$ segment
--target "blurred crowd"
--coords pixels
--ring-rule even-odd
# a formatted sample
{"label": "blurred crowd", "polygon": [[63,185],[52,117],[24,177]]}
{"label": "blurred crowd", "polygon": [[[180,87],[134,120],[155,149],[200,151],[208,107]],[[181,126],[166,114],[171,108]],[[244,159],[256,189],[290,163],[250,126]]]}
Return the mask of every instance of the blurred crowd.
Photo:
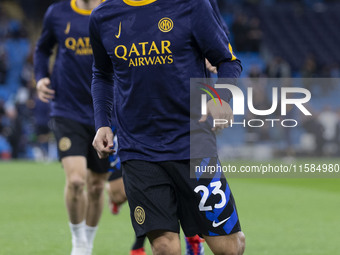
{"label": "blurred crowd", "polygon": [[35,92],[35,82],[33,78],[33,57],[34,38],[31,37],[39,31],[32,32],[33,23],[28,22],[24,12],[20,5],[12,2],[0,2],[0,159],[11,159],[26,158],[43,160],[50,157],[52,159],[56,157],[48,154],[49,143],[53,142],[48,126],[49,116],[49,106],[37,100]]}
{"label": "blurred crowd", "polygon": [[[44,1],[36,0],[32,1],[16,0],[14,1],[0,1],[0,159],[21,158],[26,158],[38,160],[53,160],[57,157],[53,140],[48,123],[49,106],[37,100],[35,89],[32,58],[35,42],[39,35],[43,14],[47,7],[53,0]],[[284,57],[271,54],[263,43],[265,36],[261,19],[257,14],[257,6],[261,4],[272,5],[278,3],[292,2],[296,4],[310,6],[332,2],[324,0],[292,0],[288,1],[272,0],[220,0],[219,4],[223,15],[230,29],[230,38],[236,54],[243,60],[245,77],[258,78],[306,77],[310,78],[323,77],[340,78],[340,68],[339,63],[333,62],[321,66],[314,54],[307,54],[298,69],[294,68]],[[312,117],[302,125],[303,133],[312,135],[315,149],[310,153],[327,154],[339,154],[340,128],[340,109],[332,105],[316,110]],[[339,88],[335,85],[322,89],[313,83],[306,83],[305,87],[315,92],[319,95],[326,97]],[[263,140],[273,139],[265,129],[259,129],[255,135]],[[282,139],[288,140],[286,148],[290,149],[294,142],[283,135]],[[253,62],[247,60],[249,54],[257,56]],[[264,94],[259,93],[258,101],[266,102],[266,98],[261,98]],[[243,142],[248,143],[247,137]],[[333,121],[325,121],[326,118]]]}
{"label": "blurred crowd", "polygon": [[[246,120],[256,120],[254,125],[259,125],[260,120],[265,124],[260,128],[256,128],[246,125],[243,137],[244,143],[253,147],[267,145],[272,151],[273,156],[340,156],[340,106],[338,98],[340,94],[340,80],[336,80],[335,86],[337,87],[336,93],[330,93],[326,95],[322,95],[312,94],[313,103],[304,104],[312,116],[306,116],[301,110],[296,107],[286,106],[287,111],[286,115],[282,115],[281,103],[279,102],[274,113],[269,116],[256,116],[248,111]],[[267,110],[272,108],[273,104],[273,87],[277,88],[279,94],[282,87],[300,87],[305,84],[312,83],[316,86],[325,87],[329,87],[329,79],[276,79],[265,77],[259,80],[256,76],[241,81],[239,85],[243,91],[247,91],[247,88],[253,88],[253,107],[258,110]],[[285,128],[280,122],[284,120],[295,120],[298,126],[297,128]],[[235,117],[237,122],[240,122],[242,118]],[[275,120],[275,122],[269,122],[269,120]],[[288,121],[289,125],[294,125]],[[242,135],[239,132],[237,136]],[[271,128],[273,124],[275,128]]]}

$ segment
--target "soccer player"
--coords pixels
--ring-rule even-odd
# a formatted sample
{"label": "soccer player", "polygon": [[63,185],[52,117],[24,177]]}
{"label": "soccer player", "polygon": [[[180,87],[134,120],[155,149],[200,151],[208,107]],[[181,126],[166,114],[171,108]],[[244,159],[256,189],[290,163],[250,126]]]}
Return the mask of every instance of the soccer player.
{"label": "soccer player", "polygon": [[[190,119],[190,77],[206,77],[205,58],[214,66],[218,67],[218,77],[238,78],[241,72],[241,64],[233,54],[226,34],[220,25],[208,0],[108,0],[91,13],[90,24],[90,34],[94,55],[92,89],[97,133],[93,144],[101,158],[113,153],[113,134],[111,128],[111,113],[114,108],[118,129],[119,153],[122,163],[124,184],[131,212],[132,223],[137,236],[148,236],[154,254],[181,254],[179,235],[179,220],[186,236],[202,235],[214,254],[243,254],[245,243],[244,235],[241,230],[235,203],[225,177],[221,173],[209,178],[190,178],[190,171],[196,166],[207,166],[220,165],[217,154],[214,130],[225,128],[228,125],[221,125],[212,129],[207,121],[207,115],[201,116],[194,115],[195,119]],[[220,93],[222,106],[216,108],[211,100],[207,104],[207,112],[215,119],[232,119],[232,112],[228,103],[231,98],[230,92]],[[190,148],[191,139],[199,141],[194,148]]]}
{"label": "soccer player", "polygon": [[[90,90],[91,80],[91,71],[93,60],[88,30],[89,16],[93,8],[99,5],[103,0],[71,0],[52,4],[45,14],[42,33],[36,47],[34,61],[35,77],[37,81],[37,91],[40,100],[47,103],[51,101],[51,116],[53,120],[53,130],[58,143],[58,150],[62,165],[64,169],[66,178],[65,193],[65,201],[68,213],[72,238],[72,255],[92,255],[93,243],[103,206],[103,189],[108,177],[109,162],[98,158],[97,154],[91,145],[95,133],[94,124],[94,114]],[[52,75],[49,74],[49,61],[53,47],[58,44],[57,54]]]}
{"label": "soccer player", "polygon": [[[203,245],[204,239],[203,239],[197,235],[196,236],[190,237],[185,237],[186,251],[185,255],[204,255],[204,247]],[[215,0],[209,0],[210,3],[218,20],[218,21],[227,35],[228,36],[229,35],[229,31],[228,27],[223,18],[220,12],[217,1]],[[212,73],[217,74],[217,69],[216,67],[211,65],[209,61],[206,58],[206,68]],[[210,73],[207,73],[207,76],[210,77]]]}

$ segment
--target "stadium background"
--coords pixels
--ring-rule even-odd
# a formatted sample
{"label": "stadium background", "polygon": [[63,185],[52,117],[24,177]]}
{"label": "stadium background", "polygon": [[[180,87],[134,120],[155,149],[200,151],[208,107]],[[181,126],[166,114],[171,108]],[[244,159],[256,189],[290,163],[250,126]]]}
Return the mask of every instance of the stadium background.
{"label": "stadium background", "polygon": [[[241,77],[262,78],[302,77],[307,78],[340,78],[340,36],[337,32],[340,22],[340,1],[301,0],[297,1],[251,0],[243,1],[219,0],[221,11],[230,31],[230,38],[237,56],[242,60],[244,70]],[[15,158],[41,160],[56,160],[56,152],[53,137],[48,134],[48,105],[39,102],[36,97],[34,78],[32,72],[32,56],[36,40],[40,32],[43,15],[52,0],[6,1],[1,0],[0,5],[0,158],[4,159]],[[312,91],[313,99],[310,107],[313,111],[313,117],[288,134],[279,129],[269,131],[265,129],[249,130],[238,128],[228,131],[228,144],[241,149],[254,144],[268,145],[274,156],[295,155],[309,156],[317,154],[335,156],[340,154],[339,146],[340,136],[340,104],[337,99],[340,94],[340,86],[334,85],[322,86],[318,84],[308,84],[307,88]],[[257,95],[269,94],[271,88],[263,88],[264,92]],[[247,157],[238,152],[234,157]],[[332,119],[332,121],[322,121],[325,119]]]}
{"label": "stadium background", "polygon": [[[32,58],[35,42],[41,30],[42,17],[48,6],[55,0],[0,0],[0,196],[0,254],[67,254],[70,247],[66,222],[66,213],[63,207],[62,192],[64,177],[59,164],[54,162],[57,158],[55,142],[48,128],[48,105],[39,102],[36,97]],[[338,31],[340,24],[340,0],[219,0],[220,10],[230,30],[230,37],[234,50],[243,63],[243,77],[260,78],[340,78],[340,35]],[[230,179],[238,204],[243,227],[248,239],[246,254],[340,254],[339,238],[340,234],[340,179],[260,179]],[[264,160],[276,163],[291,161],[299,163],[339,162],[340,148],[340,86],[336,83],[328,86],[312,83],[305,86],[312,91],[313,99],[309,107],[314,111],[312,117],[288,134],[283,129],[267,130],[263,129],[253,130],[238,128],[223,134],[228,141],[228,146],[222,150],[232,155],[232,162],[239,165]],[[95,254],[126,254],[133,236],[128,217],[128,210],[126,205],[120,216],[114,217],[105,212],[95,245]],[[264,88],[263,94],[268,94],[270,88]],[[123,243],[114,239],[124,237]]]}

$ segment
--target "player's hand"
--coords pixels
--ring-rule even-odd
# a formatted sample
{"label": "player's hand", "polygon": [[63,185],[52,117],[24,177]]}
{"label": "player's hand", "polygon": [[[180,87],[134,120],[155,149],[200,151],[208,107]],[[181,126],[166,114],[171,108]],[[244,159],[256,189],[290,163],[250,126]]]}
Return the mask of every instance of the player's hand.
{"label": "player's hand", "polygon": [[222,101],[222,107],[219,101],[216,105],[212,99],[207,102],[207,115],[202,115],[201,120],[200,118],[199,122],[205,122],[207,119],[208,115],[213,116],[211,117],[215,120],[219,119],[220,120],[227,120],[227,124],[216,124],[216,126],[212,128],[213,131],[217,131],[229,127],[229,123],[234,120],[233,113],[231,108],[229,104],[223,100]]}
{"label": "player's hand", "polygon": [[38,98],[43,102],[47,103],[54,98],[55,91],[49,88],[50,83],[51,83],[49,78],[46,77],[39,80],[36,87],[37,88]]}
{"label": "player's hand", "polygon": [[206,67],[211,73],[213,73],[217,74],[217,67],[213,66],[207,59],[205,59]]}
{"label": "player's hand", "polygon": [[102,159],[107,157],[116,151],[113,148],[114,145],[113,142],[114,137],[113,134],[111,127],[102,127],[98,129],[95,137],[92,144],[93,146],[96,150],[100,159]]}

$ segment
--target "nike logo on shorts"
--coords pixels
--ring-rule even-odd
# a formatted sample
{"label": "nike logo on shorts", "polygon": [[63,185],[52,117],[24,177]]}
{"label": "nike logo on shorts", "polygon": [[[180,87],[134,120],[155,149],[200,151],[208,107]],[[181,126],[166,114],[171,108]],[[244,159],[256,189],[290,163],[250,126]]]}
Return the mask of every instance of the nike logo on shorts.
{"label": "nike logo on shorts", "polygon": [[215,228],[221,225],[226,222],[231,218],[229,217],[225,219],[224,220],[217,223],[216,224],[215,220],[213,221],[212,226]]}

